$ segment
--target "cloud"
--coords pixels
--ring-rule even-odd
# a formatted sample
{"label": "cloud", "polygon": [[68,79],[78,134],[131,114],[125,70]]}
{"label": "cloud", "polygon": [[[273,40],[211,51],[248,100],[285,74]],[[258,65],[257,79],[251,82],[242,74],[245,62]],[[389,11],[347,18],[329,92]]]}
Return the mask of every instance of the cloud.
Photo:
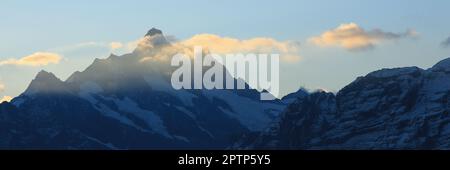
{"label": "cloud", "polygon": [[5,102],[10,102],[13,98],[10,96],[2,96],[4,97],[0,99],[0,103],[4,102],[7,101]]}
{"label": "cloud", "polygon": [[336,28],[332,30],[327,31],[323,33],[319,36],[310,38],[309,41],[321,47],[336,46],[344,48],[348,50],[361,50],[374,48],[378,44],[384,41],[389,40],[398,39],[408,37],[414,37],[418,35],[418,33],[412,30],[409,30],[403,33],[397,33],[387,32],[380,29],[375,29],[367,31],[358,25],[354,23],[348,23],[346,24],[342,24]]}
{"label": "cloud", "polygon": [[3,92],[5,89],[5,85],[4,84],[0,82],[0,92]]}
{"label": "cloud", "polygon": [[122,48],[124,45],[120,42],[111,42],[109,45],[112,50],[113,48],[113,50]]}
{"label": "cloud", "polygon": [[77,51],[77,50],[89,48],[108,48],[109,46],[109,44],[100,42],[96,42],[90,41],[92,42],[83,42],[75,44],[64,46],[52,49],[49,51],[66,52]]}
{"label": "cloud", "polygon": [[290,41],[279,41],[272,38],[260,37],[242,40],[237,38],[223,37],[212,34],[199,34],[184,40],[178,40],[172,36],[154,35],[156,36],[146,36],[133,41],[125,42],[116,41],[107,43],[105,42],[86,42],[60,48],[53,50],[65,53],[69,51],[79,51],[80,49],[91,48],[107,48],[115,51],[126,52],[131,52],[136,49],[143,51],[149,51],[147,49],[153,49],[155,44],[160,44],[162,40],[170,42],[171,46],[159,48],[157,52],[152,51],[143,58],[142,61],[155,60],[167,60],[168,56],[170,56],[180,52],[185,52],[188,56],[192,52],[195,46],[202,46],[205,51],[207,51],[221,54],[236,53],[276,53],[280,54],[281,61],[292,62],[297,62],[301,58],[299,54],[300,45],[298,42]]}
{"label": "cloud", "polygon": [[450,37],[449,37],[441,43],[442,46],[446,48],[446,47],[450,47]]}
{"label": "cloud", "polygon": [[0,66],[3,65],[10,65],[29,66],[44,66],[50,64],[55,64],[59,63],[62,58],[60,55],[54,53],[44,52],[36,52],[36,53],[26,56],[22,58],[18,59],[13,58],[4,60],[0,60]]}
{"label": "cloud", "polygon": [[[240,53],[244,54],[249,53],[266,53],[271,54],[275,53],[280,54],[281,61],[290,62],[297,62],[301,58],[299,54],[300,46],[299,42],[285,41],[278,41],[272,38],[260,37],[242,40],[236,38],[224,37],[212,34],[199,34],[190,38],[173,43],[169,47],[160,49],[159,53],[154,56],[148,57],[143,59],[144,61],[150,59],[165,59],[169,56],[180,52],[189,55],[193,55],[192,52],[195,46],[201,46],[205,51],[220,54],[233,54]],[[147,43],[152,40],[147,37],[133,43],[132,45],[138,46],[138,48],[152,48],[152,43]]]}
{"label": "cloud", "polygon": [[263,53],[271,53],[278,52],[284,54],[298,53],[298,44],[293,43],[289,42],[281,42],[271,38],[264,38],[266,37],[258,38],[254,38],[245,40],[241,40],[234,38],[225,37],[221,37],[217,35],[209,34],[200,34],[192,37],[192,38],[182,41],[181,43],[188,46],[201,46],[207,49],[212,52],[225,54],[228,53],[248,53],[252,52]]}
{"label": "cloud", "polygon": [[[13,99],[12,98],[11,96],[4,96],[0,99],[0,103],[4,102],[5,101],[9,102]],[[1,81],[0,83],[0,92],[3,92],[5,90],[5,86]]]}
{"label": "cloud", "polygon": [[68,45],[50,49],[47,51],[50,51],[65,54],[80,54],[78,53],[87,54],[91,54],[100,51],[105,52],[110,52],[120,50],[127,50],[124,43],[118,41],[106,42],[99,42],[91,41],[89,42],[83,42],[75,44]]}

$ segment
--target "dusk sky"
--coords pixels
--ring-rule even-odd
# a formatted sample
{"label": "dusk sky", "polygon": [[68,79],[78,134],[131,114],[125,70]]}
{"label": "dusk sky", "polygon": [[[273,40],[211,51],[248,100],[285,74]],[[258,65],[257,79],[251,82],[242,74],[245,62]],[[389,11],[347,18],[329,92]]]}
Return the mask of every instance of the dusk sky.
{"label": "dusk sky", "polygon": [[[299,45],[286,53],[293,57],[281,62],[281,94],[295,91],[300,87],[311,89],[325,89],[334,93],[358,77],[379,69],[409,66],[416,66],[426,69],[441,60],[450,56],[450,11],[450,1],[446,0],[401,0],[391,1],[385,0],[371,1],[357,0],[335,1],[331,0],[325,1],[288,0],[272,1],[253,0],[239,1],[221,0],[210,4],[208,0],[186,1],[165,0],[161,1],[140,1],[136,0],[122,1],[101,0],[95,1],[82,0],[76,1],[57,1],[45,0],[35,1],[13,0],[1,0],[0,6],[0,98],[7,96],[15,97],[24,91],[39,70],[48,70],[64,81],[73,72],[84,69],[96,58],[106,58],[111,53],[120,55],[131,51],[135,41],[143,36],[152,27],[160,29],[174,41],[190,40],[194,35],[205,34],[232,38],[238,40],[251,40],[257,38],[268,38],[275,44],[285,45],[293,43]],[[238,45],[249,45],[244,41],[238,41]]]}

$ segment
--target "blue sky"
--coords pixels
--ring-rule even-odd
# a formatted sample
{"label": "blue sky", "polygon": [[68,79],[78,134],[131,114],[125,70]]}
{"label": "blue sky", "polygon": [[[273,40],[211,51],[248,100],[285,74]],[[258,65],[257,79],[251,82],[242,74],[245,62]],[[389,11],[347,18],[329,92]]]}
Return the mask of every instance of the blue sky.
{"label": "blue sky", "polygon": [[[96,58],[106,58],[111,52],[122,54],[124,50],[115,51],[101,45],[78,48],[84,44],[107,44],[111,42],[130,42],[143,36],[148,29],[156,26],[166,34],[180,40],[187,39],[197,34],[207,33],[239,39],[248,39],[256,37],[268,37],[281,41],[293,41],[300,42],[299,56],[303,57],[300,61],[288,63],[284,62],[281,67],[281,87],[284,94],[293,91],[302,86],[312,89],[320,88],[337,91],[358,77],[382,68],[409,66],[430,67],[439,60],[450,57],[450,48],[445,48],[440,44],[450,36],[450,13],[448,9],[450,1],[446,0],[421,1],[417,0],[344,0],[340,1],[328,0],[292,0],[266,1],[262,0],[230,1],[223,0],[213,1],[206,0],[180,1],[171,0],[159,1],[140,1],[136,0],[122,1],[101,0],[95,1],[82,0],[76,1],[59,1],[45,0],[35,1],[13,0],[1,0],[0,8],[0,60],[17,59],[38,52],[51,52],[60,54],[63,58],[59,63],[40,66],[0,65],[0,83],[4,85],[1,89],[0,96],[16,96],[21,93],[39,70],[44,69],[54,73],[63,80],[76,70],[82,70]],[[308,41],[313,37],[318,37],[327,31],[336,29],[339,25],[353,23],[370,33],[371,30],[380,30],[384,33],[393,33],[400,34],[408,30],[413,30],[418,33],[413,37],[406,37],[381,40],[371,49],[363,50],[348,50],[337,45],[323,47]]]}

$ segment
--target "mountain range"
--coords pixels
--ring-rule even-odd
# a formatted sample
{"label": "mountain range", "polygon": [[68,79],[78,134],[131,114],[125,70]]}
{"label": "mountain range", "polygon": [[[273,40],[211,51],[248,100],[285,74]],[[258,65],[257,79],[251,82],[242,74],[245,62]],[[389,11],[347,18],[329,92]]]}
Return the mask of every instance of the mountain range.
{"label": "mountain range", "polygon": [[[235,90],[192,90],[186,89],[178,90],[172,89],[170,73],[174,69],[168,64],[153,60],[163,51],[172,46],[165,38],[160,30],[152,28],[144,37],[133,52],[121,56],[111,55],[105,59],[97,59],[82,72],[75,72],[64,82],[51,73],[44,71],[39,72],[23,93],[9,102],[5,102],[0,105],[0,124],[2,133],[0,135],[0,148],[84,149],[218,149],[227,147],[245,133],[260,131],[278,115],[286,105],[282,100],[269,101],[259,101],[260,92],[251,89]],[[229,76],[225,70],[225,76]]]}
{"label": "mountain range", "polygon": [[[74,73],[66,80],[61,80],[51,73],[44,71],[40,71],[22,94],[8,102],[0,103],[0,148],[7,149],[227,149],[423,149],[450,149],[450,59],[443,60],[431,68],[426,70],[415,67],[388,69],[379,70],[357,79],[335,94],[323,91],[311,92],[301,89],[280,99],[269,101],[258,100],[261,92],[253,89],[231,90],[182,89],[174,90],[170,83],[170,74],[173,68],[158,62],[161,52],[172,46],[159,29],[151,28],[133,52],[119,56],[112,54],[107,59],[97,59],[83,71]],[[230,76],[225,68],[224,76]]]}
{"label": "mountain range", "polygon": [[342,89],[336,94],[321,91],[300,97],[286,108],[275,121],[262,132],[247,136],[235,144],[233,148],[260,149],[450,149],[450,58],[438,63],[431,68],[426,70],[415,67],[411,67],[379,70],[358,78],[353,82]]}

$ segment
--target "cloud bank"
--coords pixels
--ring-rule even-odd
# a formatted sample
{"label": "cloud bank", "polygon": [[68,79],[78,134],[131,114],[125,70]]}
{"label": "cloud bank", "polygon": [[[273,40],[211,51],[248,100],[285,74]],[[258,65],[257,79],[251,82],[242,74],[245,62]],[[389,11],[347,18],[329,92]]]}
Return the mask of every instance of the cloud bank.
{"label": "cloud bank", "polygon": [[44,66],[50,64],[58,64],[62,58],[61,56],[55,53],[43,52],[36,52],[36,53],[23,57],[19,59],[12,58],[4,60],[0,60],[0,66],[3,65],[9,65],[28,66],[34,66],[32,67],[40,66]]}
{"label": "cloud bank", "polygon": [[111,42],[109,45],[112,50],[119,49],[123,47],[124,45],[120,42]]}
{"label": "cloud bank", "polygon": [[413,37],[417,36],[417,32],[411,30],[401,33],[397,33],[387,32],[380,29],[374,29],[368,31],[362,28],[358,25],[354,23],[348,23],[346,24],[342,24],[336,28],[332,30],[327,31],[318,36],[310,38],[309,41],[319,46],[324,47],[335,46],[344,48],[348,50],[362,50],[374,48],[378,44],[384,41],[389,40],[399,39],[409,37]]}
{"label": "cloud bank", "polygon": [[287,41],[278,41],[272,38],[260,37],[250,39],[242,40],[234,38],[226,37],[222,37],[217,35],[211,34],[201,34],[193,36],[189,39],[179,42],[186,46],[201,46],[211,52],[216,53],[222,54],[233,53],[268,53],[268,54],[275,53],[279,53],[282,60],[294,62],[300,60],[299,49],[300,51],[299,43],[295,42]]}
{"label": "cloud bank", "polygon": [[[227,54],[235,54],[240,53],[244,54],[249,53],[256,53],[279,54],[281,61],[288,62],[298,62],[301,58],[300,54],[299,56],[300,46],[298,42],[286,41],[279,41],[271,38],[261,37],[241,40],[236,38],[224,37],[212,34],[199,34],[184,40],[171,43],[171,45],[160,48],[158,52],[152,56],[146,57],[141,61],[156,60],[166,60],[176,53],[183,53],[192,57],[194,46],[201,46],[205,52],[217,53],[222,55]],[[154,37],[145,37],[127,46],[133,45],[137,46],[137,49],[142,49],[153,48],[154,44],[159,44],[155,41],[159,39]]]}

